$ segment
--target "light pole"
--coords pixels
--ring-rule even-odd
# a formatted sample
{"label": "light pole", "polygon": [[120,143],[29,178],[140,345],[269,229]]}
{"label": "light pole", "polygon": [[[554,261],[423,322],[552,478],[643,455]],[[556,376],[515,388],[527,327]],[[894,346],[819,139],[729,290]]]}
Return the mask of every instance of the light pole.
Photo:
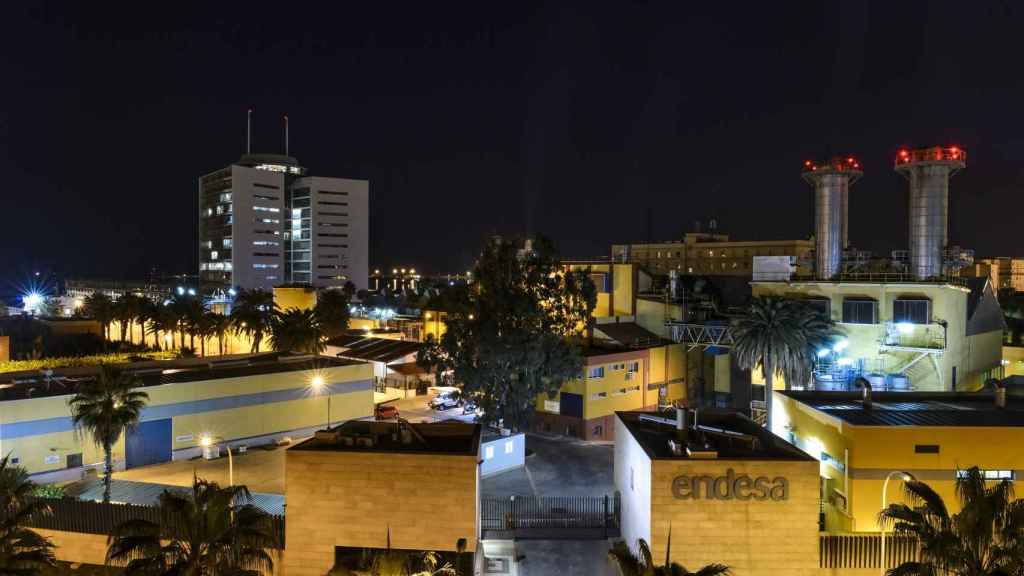
{"label": "light pole", "polygon": [[[909,473],[902,471],[891,471],[885,478],[883,483],[882,498],[882,510],[884,511],[886,507],[886,497],[888,482],[895,476],[905,482],[915,480],[914,476]],[[880,548],[881,553],[880,564],[881,567],[880,572],[881,576],[885,576],[886,568],[885,546],[886,542],[885,535],[885,526],[883,522],[880,522],[881,545]]]}
{"label": "light pole", "polygon": [[[214,438],[208,435],[203,435],[200,440],[200,445],[204,448],[208,448],[214,444],[215,440],[225,440],[221,437]],[[229,486],[233,486],[233,463],[230,445],[227,445],[227,450],[229,466]]]}
{"label": "light pole", "polygon": [[331,413],[331,396],[329,388],[322,377],[318,375],[312,379],[311,384],[314,390],[319,394],[326,391],[327,401],[327,422],[324,430],[329,430],[331,421],[330,415]]}

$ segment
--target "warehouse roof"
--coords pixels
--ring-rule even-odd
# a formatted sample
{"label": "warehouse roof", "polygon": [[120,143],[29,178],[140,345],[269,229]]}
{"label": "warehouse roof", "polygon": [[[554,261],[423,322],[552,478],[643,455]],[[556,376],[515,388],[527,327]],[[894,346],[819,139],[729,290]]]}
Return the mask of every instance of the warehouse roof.
{"label": "warehouse roof", "polygon": [[465,456],[478,456],[481,433],[481,425],[451,420],[429,423],[419,423],[360,420],[352,420],[328,430],[317,432],[315,436],[292,447],[288,451],[320,451],[408,453]]}
{"label": "warehouse roof", "polygon": [[327,341],[328,346],[334,346],[345,349],[337,354],[339,357],[358,360],[389,363],[419,351],[421,343],[414,341],[410,341],[373,337],[341,336]]}
{"label": "warehouse roof", "polygon": [[[151,360],[113,365],[118,368],[135,373],[145,386],[221,379],[287,372],[306,371],[359,364],[355,361],[323,356],[293,355],[277,353],[224,356],[220,357],[167,360]],[[100,371],[100,366],[86,366],[47,371],[17,372],[0,374],[0,401],[73,394],[80,384],[93,380]]]}
{"label": "warehouse roof", "polygon": [[779,392],[816,410],[855,426],[921,426],[944,427],[1011,427],[1024,426],[1024,397],[1011,393],[1007,396],[1005,408],[997,408],[993,392],[873,392],[871,408],[865,409],[859,392],[781,391]]}

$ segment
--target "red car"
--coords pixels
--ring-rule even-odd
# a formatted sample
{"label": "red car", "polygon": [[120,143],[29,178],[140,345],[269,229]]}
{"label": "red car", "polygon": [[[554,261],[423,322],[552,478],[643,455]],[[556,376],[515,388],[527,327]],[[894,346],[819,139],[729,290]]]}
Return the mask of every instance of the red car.
{"label": "red car", "polygon": [[380,420],[386,419],[397,418],[400,416],[399,411],[397,407],[393,405],[378,405],[376,408],[376,418]]}

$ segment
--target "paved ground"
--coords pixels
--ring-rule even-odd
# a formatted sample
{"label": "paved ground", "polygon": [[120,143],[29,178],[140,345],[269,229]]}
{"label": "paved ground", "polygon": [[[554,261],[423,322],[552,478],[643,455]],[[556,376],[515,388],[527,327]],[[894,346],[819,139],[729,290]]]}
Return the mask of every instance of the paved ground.
{"label": "paved ground", "polygon": [[474,415],[463,414],[463,409],[459,407],[443,411],[434,410],[428,406],[429,396],[425,395],[399,400],[388,403],[397,407],[402,418],[413,423],[430,422],[449,419],[455,419],[470,422],[474,422]]}
{"label": "paved ground", "polygon": [[569,576],[618,576],[617,568],[607,559],[608,542],[603,540],[577,541],[549,540],[521,540],[514,543],[518,560],[517,564],[518,576],[548,576],[552,575]]}
{"label": "paved ground", "polygon": [[[208,461],[200,458],[189,460],[182,460],[156,465],[136,468],[114,473],[115,479],[179,486],[192,486],[193,475],[225,485],[228,484],[228,461],[226,457]],[[253,447],[244,454],[233,454],[234,483],[246,485],[252,492],[276,494],[284,494],[284,447],[268,450],[258,447]],[[294,438],[293,443],[302,439]]]}
{"label": "paved ground", "polygon": [[526,447],[534,453],[527,457],[525,467],[495,475],[481,481],[481,497],[505,497],[513,495],[554,496],[596,496],[614,494],[613,462],[614,454],[612,445],[565,438],[528,434]]}

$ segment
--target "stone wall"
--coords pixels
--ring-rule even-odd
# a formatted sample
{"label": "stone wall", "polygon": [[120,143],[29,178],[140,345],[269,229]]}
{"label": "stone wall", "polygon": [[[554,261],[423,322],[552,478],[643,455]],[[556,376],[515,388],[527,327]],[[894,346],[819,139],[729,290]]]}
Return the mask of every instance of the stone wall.
{"label": "stone wall", "polygon": [[[745,576],[817,576],[822,572],[818,566],[819,465],[817,461],[674,460],[652,460],[651,493],[651,547],[654,558],[664,559],[671,523],[671,558],[692,571],[710,563],[723,563],[730,566],[734,574]],[[785,499],[781,499],[781,482],[775,496],[780,499],[748,497],[752,489],[743,482],[732,482],[733,487],[744,486],[739,492],[726,488],[727,480],[712,483],[712,490],[718,489],[721,497],[706,494],[708,480],[699,478],[727,478],[731,468],[733,480],[745,475],[751,480],[765,476],[770,483],[779,476],[788,482]],[[686,476],[695,484],[686,489],[679,482],[674,493],[673,484],[680,476]],[[701,497],[679,498],[691,494],[698,489]]]}
{"label": "stone wall", "polygon": [[455,551],[458,539],[466,539],[468,552],[476,549],[478,529],[478,457],[427,454],[377,453],[358,451],[309,451],[289,449],[286,456],[287,544],[283,563],[286,576],[323,575],[333,566],[335,546],[386,548],[389,533],[392,548]]}

